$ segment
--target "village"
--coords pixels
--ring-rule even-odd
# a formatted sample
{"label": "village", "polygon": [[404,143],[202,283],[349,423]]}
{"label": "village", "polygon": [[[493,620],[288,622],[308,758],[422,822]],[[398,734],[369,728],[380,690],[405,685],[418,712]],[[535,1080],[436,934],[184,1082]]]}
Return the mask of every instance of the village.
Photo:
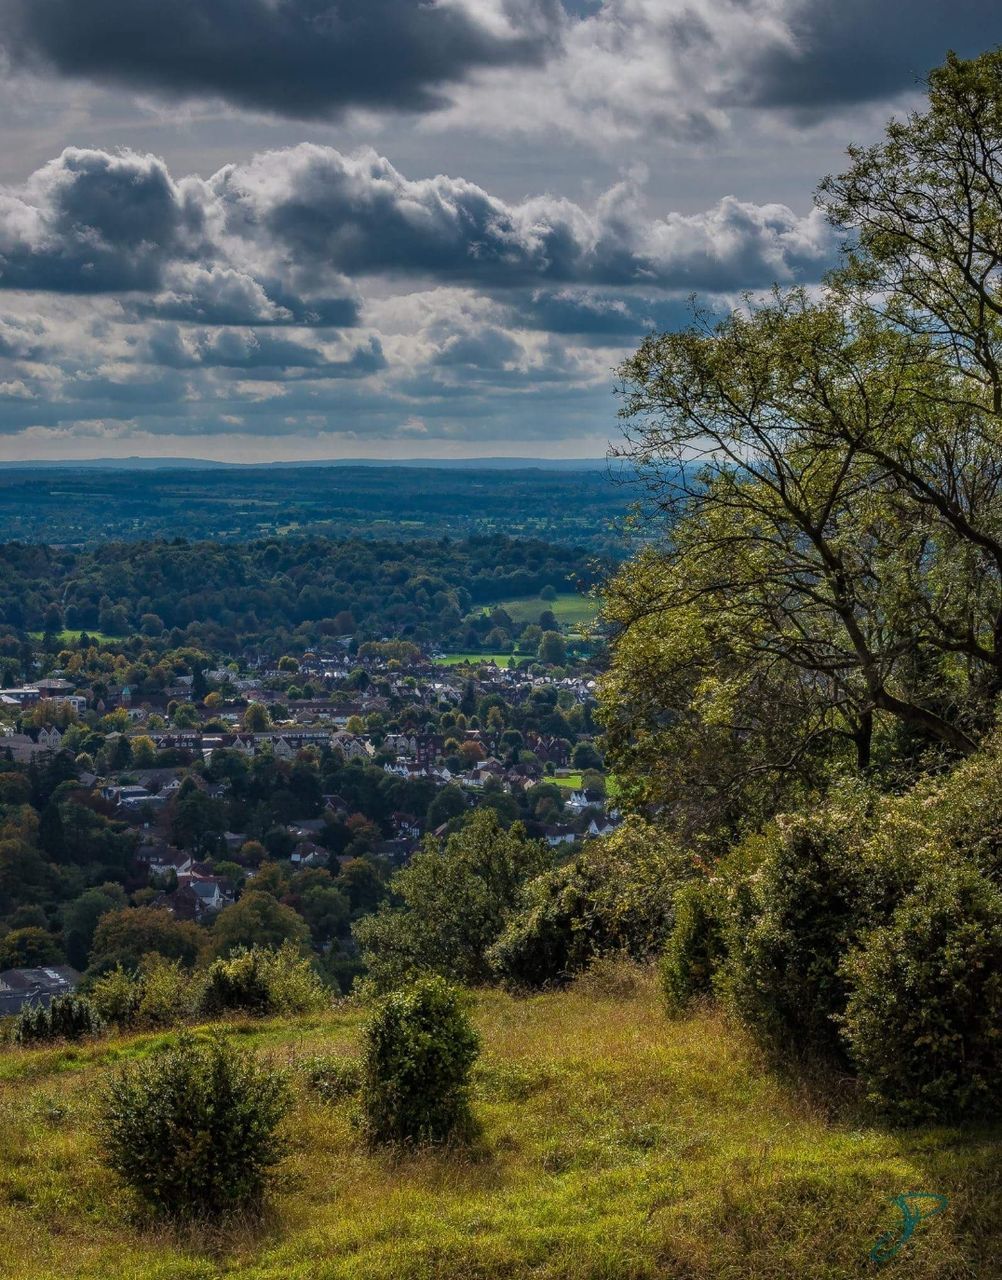
{"label": "village", "polygon": [[[409,645],[391,641],[350,652],[347,643],[280,659],[248,651],[172,678],[159,693],[112,681],[88,681],[84,664],[70,661],[29,683],[0,691],[0,759],[29,776],[56,773],[57,797],[94,812],[129,838],[132,856],[120,877],[134,904],[161,908],[177,919],[208,925],[265,874],[289,877],[320,870],[325,884],[337,884],[344,874],[375,882],[369,900],[350,903],[355,914],[383,898],[387,879],[430,839],[440,845],[479,808],[492,807],[504,823],[523,822],[529,835],[558,850],[613,831],[620,819],[595,741],[599,661],[580,657],[561,667],[513,658],[501,666],[495,657],[449,665]],[[25,968],[1,976],[9,989],[27,981]],[[339,944],[321,931],[316,940],[321,952]],[[74,971],[56,967],[51,980],[61,986]],[[39,996],[47,980],[37,968],[32,989]]]}

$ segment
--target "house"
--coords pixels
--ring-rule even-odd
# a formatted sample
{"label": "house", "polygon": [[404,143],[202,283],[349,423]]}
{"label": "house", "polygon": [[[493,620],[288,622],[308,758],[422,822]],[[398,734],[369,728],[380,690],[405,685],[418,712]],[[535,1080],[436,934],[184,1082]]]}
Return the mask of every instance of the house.
{"label": "house", "polygon": [[27,1006],[39,1006],[47,1007],[54,997],[72,994],[78,987],[81,976],[75,969],[64,965],[39,968],[25,968],[11,969],[0,972],[0,1016],[16,1015]]}
{"label": "house", "polygon": [[618,823],[614,821],[611,818],[607,817],[596,820],[594,817],[589,824],[587,830],[587,834],[591,837],[607,836],[613,833],[617,829]]}
{"label": "house", "polygon": [[291,855],[290,860],[293,865],[299,867],[309,867],[326,865],[329,855],[327,850],[311,841],[305,840],[298,843]]}
{"label": "house", "polygon": [[400,812],[396,812],[391,815],[391,820],[396,838],[416,840],[420,838],[422,831],[421,822],[413,815]]}
{"label": "house", "polygon": [[136,854],[136,861],[145,865],[151,876],[167,876],[172,872],[179,877],[191,873],[193,860],[190,854],[172,847],[163,842],[141,846]]}
{"label": "house", "polygon": [[543,828],[543,838],[550,847],[556,847],[566,844],[573,844],[578,837],[573,828],[559,825],[548,825]]}

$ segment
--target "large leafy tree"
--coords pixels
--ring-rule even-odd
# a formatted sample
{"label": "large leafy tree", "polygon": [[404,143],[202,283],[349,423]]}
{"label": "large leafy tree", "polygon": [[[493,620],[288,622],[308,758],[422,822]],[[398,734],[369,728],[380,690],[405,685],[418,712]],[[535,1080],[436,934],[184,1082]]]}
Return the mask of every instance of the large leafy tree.
{"label": "large leafy tree", "polygon": [[645,799],[658,801],[694,780],[719,798],[718,817],[731,818],[755,788],[813,784],[841,756],[865,770],[889,739],[969,754],[993,721],[1002,673],[1002,53],[967,62],[952,58],[930,78],[929,111],[890,125],[884,144],[850,151],[850,169],[822,185],[821,196],[833,220],[851,232],[845,262],[819,297],[795,290],[754,301],[716,325],[700,316],[687,332],[651,336],[623,367],[625,456],[635,465],[654,510],[665,517],[665,536],[617,576],[609,596],[615,659],[606,692],[606,722],[625,774],[646,775]]}

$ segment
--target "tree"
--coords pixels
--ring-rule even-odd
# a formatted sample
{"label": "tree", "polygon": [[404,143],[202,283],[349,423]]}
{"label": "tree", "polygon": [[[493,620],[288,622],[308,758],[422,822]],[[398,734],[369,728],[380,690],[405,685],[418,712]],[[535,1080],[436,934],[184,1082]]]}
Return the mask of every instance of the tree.
{"label": "tree", "polygon": [[246,732],[259,733],[268,731],[271,727],[271,720],[267,708],[259,702],[250,702],[247,707],[242,718],[242,727]]}
{"label": "tree", "polygon": [[110,911],[123,909],[126,905],[126,895],[121,886],[114,883],[107,883],[99,887],[88,889],[63,909],[63,930],[68,961],[81,970],[87,965],[95,932],[102,917]]}
{"label": "tree", "polygon": [[280,903],[270,894],[251,889],[237,902],[224,908],[215,921],[212,933],[213,944],[218,955],[225,956],[242,947],[280,948],[286,941],[304,949],[309,941],[309,928],[301,916],[291,908]]}
{"label": "tree", "polygon": [[29,926],[13,930],[0,940],[0,970],[25,967],[35,967],[62,963],[65,959],[62,948],[53,936],[46,929],[35,926]]}
{"label": "tree", "polygon": [[997,231],[1002,224],[1002,53],[964,62],[953,57],[930,77],[929,110],[890,125],[884,143],[850,151],[850,169],[822,184],[821,197],[831,218],[856,236],[819,299],[792,290],[713,326],[699,315],[688,332],[650,337],[623,367],[625,443],[619,452],[635,462],[652,511],[665,517],[671,534],[627,569],[614,585],[608,617],[614,628],[614,672],[605,689],[610,739],[627,760],[646,736],[645,763],[670,774],[672,759],[683,769],[696,757],[740,761],[725,785],[815,786],[831,755],[866,771],[891,743],[953,755],[971,753],[991,723],[1002,682],[1002,295]]}
{"label": "tree", "polygon": [[572,763],[575,768],[582,771],[601,769],[603,762],[601,756],[592,743],[580,742],[575,747],[572,754]]}
{"label": "tree", "polygon": [[528,839],[520,823],[505,831],[492,809],[476,811],[462,831],[450,837],[441,854],[433,841],[390,881],[391,896],[399,905],[384,905],[378,913],[359,922],[354,929],[375,984],[384,989],[419,974],[438,973],[452,981],[473,984],[487,980],[491,972],[484,954],[503,928],[525,882],[545,868],[550,859],[545,846]]}
{"label": "tree", "polygon": [[187,965],[193,965],[205,943],[205,932],[194,923],[175,920],[166,910],[153,907],[138,907],[110,911],[100,917],[95,930],[91,955],[91,967],[105,971],[119,965],[128,970],[137,969],[144,956],[154,953],[169,960],[177,960]]}
{"label": "tree", "polygon": [[543,631],[539,644],[537,655],[540,661],[552,665],[562,665],[566,662],[567,652],[566,642],[561,634],[554,630]]}
{"label": "tree", "polygon": [[149,768],[154,766],[156,762],[156,748],[152,739],[145,735],[140,735],[132,739],[132,764],[138,768]]}

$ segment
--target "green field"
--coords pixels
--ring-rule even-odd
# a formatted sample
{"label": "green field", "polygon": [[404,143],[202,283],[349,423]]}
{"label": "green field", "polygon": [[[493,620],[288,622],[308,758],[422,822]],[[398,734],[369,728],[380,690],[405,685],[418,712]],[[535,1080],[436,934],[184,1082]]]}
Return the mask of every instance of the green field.
{"label": "green field", "polygon": [[867,1255],[881,1234],[899,1229],[902,1217],[889,1199],[912,1189],[947,1195],[947,1211],[920,1226],[884,1272],[910,1280],[990,1280],[1002,1271],[1002,1130],[893,1130],[876,1123],[843,1097],[822,1096],[771,1071],[745,1037],[711,1010],[669,1023],[650,980],[619,967],[592,975],[569,990],[522,1000],[491,992],[477,996],[475,1016],[484,1042],[473,1102],[484,1133],[476,1151],[391,1154],[366,1151],[351,1123],[352,1102],[328,1105],[310,1094],[296,1062],[317,1051],[358,1051],[364,1010],[351,1006],[301,1021],[234,1021],[205,1031],[235,1038],[290,1070],[297,1100],[288,1124],[290,1150],[266,1221],[225,1232],[179,1231],[141,1219],[101,1160],[94,1133],[95,1097],[106,1075],[124,1060],[146,1054],[158,1036],[131,1036],[74,1048],[6,1052],[0,1060],[0,1274],[7,1280],[509,1280],[851,1280],[877,1273]]}
{"label": "green field", "polygon": [[503,601],[492,607],[502,607],[516,623],[538,623],[540,613],[549,609],[561,625],[575,625],[590,624],[595,618],[601,606],[601,601],[592,597],[569,592],[559,594],[554,601],[545,601],[537,596]]}
{"label": "green field", "polygon": [[[503,653],[482,653],[471,651],[445,654],[433,659],[438,665],[449,666],[459,665],[467,663],[475,665],[492,661],[498,666],[507,668],[510,658],[514,655]],[[515,655],[517,661],[532,661],[532,655],[519,655]]]}
{"label": "green field", "polygon": [[[123,640],[127,637],[113,636],[95,629],[68,629],[55,634],[59,643],[64,645],[78,642],[81,635],[86,634],[97,643],[104,643]],[[32,639],[40,641],[44,638],[43,632],[31,632],[30,635]]]}

